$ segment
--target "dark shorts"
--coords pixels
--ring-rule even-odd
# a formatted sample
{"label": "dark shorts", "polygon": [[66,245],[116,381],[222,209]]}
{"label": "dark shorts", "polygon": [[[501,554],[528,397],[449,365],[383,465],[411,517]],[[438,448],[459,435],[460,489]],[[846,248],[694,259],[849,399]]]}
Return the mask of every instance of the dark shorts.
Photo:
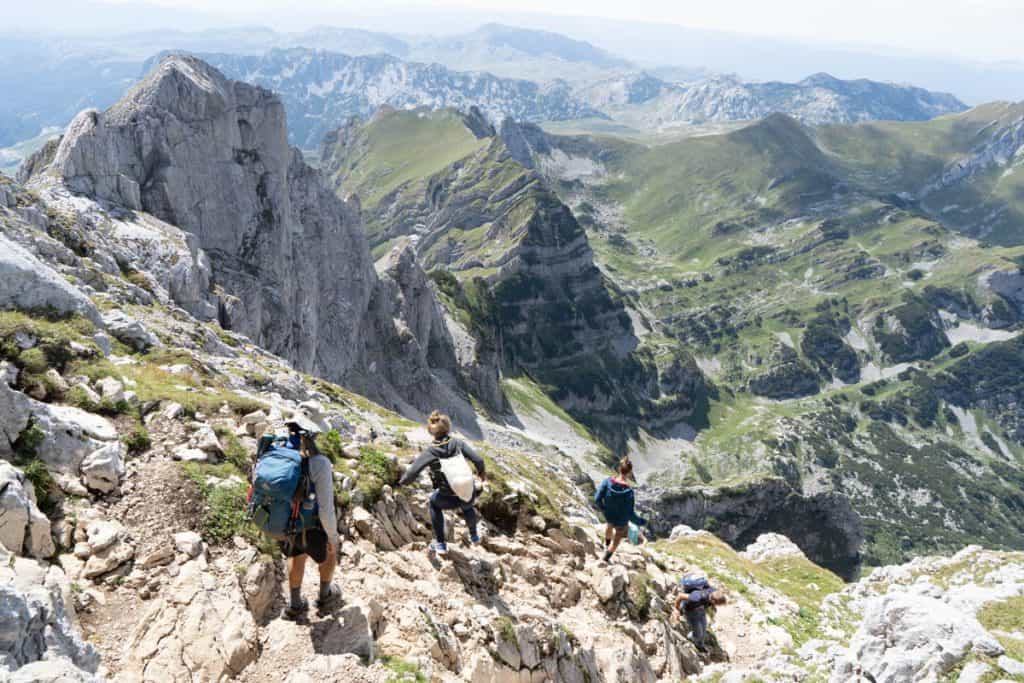
{"label": "dark shorts", "polygon": [[295,557],[301,555],[309,555],[318,565],[326,561],[328,541],[326,532],[322,529],[316,528],[296,535],[293,540],[277,542],[285,557]]}

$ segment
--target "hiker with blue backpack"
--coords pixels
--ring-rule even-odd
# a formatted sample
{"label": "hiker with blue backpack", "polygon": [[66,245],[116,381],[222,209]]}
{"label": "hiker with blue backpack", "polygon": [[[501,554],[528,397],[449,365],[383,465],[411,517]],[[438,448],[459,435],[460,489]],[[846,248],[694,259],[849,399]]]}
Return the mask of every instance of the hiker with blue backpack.
{"label": "hiker with blue backpack", "polygon": [[[456,509],[461,511],[469,530],[469,540],[474,545],[480,542],[478,530],[478,516],[474,505],[482,489],[482,483],[486,481],[485,462],[465,440],[451,437],[451,418],[435,410],[429,417],[427,428],[434,441],[409,466],[399,481],[397,486],[404,486],[413,482],[425,468],[429,468],[429,473],[434,490],[429,500],[430,513],[435,539],[429,546],[430,551],[441,556],[447,552],[444,511]],[[480,482],[479,486],[468,463],[472,463]]]}
{"label": "hiker with blue backpack", "polygon": [[620,460],[616,475],[605,479],[597,489],[594,501],[596,507],[601,510],[606,520],[604,561],[608,562],[628,533],[630,525],[645,526],[647,522],[635,512],[635,492],[629,482],[633,479],[633,467],[629,458],[625,457]]}
{"label": "hiker with blue backpack", "polygon": [[333,580],[339,546],[338,526],[334,500],[333,470],[330,460],[318,451],[315,440],[321,430],[312,419],[301,413],[296,413],[287,421],[288,437],[264,436],[260,441],[249,494],[249,516],[265,535],[276,540],[288,563],[289,604],[284,617],[295,620],[308,613],[309,603],[300,595],[307,557],[311,557],[318,565],[320,580],[317,609],[325,614],[341,603],[341,589]]}
{"label": "hiker with blue backpack", "polygon": [[708,579],[701,574],[692,574],[683,577],[680,581],[680,592],[675,601],[675,611],[673,615],[676,621],[681,613],[686,618],[691,634],[690,638],[699,652],[704,653],[708,652],[706,645],[707,635],[707,609],[726,603],[725,595],[709,583]]}

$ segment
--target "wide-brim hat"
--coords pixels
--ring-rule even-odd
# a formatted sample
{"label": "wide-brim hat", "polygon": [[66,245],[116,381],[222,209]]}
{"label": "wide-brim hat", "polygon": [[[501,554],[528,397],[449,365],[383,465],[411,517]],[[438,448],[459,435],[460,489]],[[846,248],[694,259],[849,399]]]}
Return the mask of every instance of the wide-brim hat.
{"label": "wide-brim hat", "polygon": [[319,424],[303,411],[295,411],[285,422],[286,425],[295,425],[301,430],[314,434],[320,434],[326,431],[323,425]]}

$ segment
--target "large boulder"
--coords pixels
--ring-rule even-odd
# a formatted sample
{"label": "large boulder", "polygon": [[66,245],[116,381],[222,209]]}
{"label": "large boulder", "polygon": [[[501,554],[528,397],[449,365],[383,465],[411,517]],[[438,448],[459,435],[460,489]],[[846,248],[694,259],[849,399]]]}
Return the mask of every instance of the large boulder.
{"label": "large boulder", "polygon": [[125,472],[123,457],[124,447],[121,442],[111,442],[102,446],[85,457],[80,466],[83,482],[87,488],[104,493],[109,493],[117,489]]}
{"label": "large boulder", "polygon": [[82,315],[98,325],[101,316],[95,306],[86,295],[74,287],[58,273],[20,245],[0,233],[0,310],[54,310],[61,313]]}
{"label": "large boulder", "polygon": [[835,683],[848,679],[855,663],[873,675],[879,683],[894,683],[940,679],[971,653],[992,657],[1001,656],[1004,647],[984,629],[969,609],[948,600],[915,593],[894,591],[868,599],[864,607],[864,619],[851,641],[848,656],[837,663],[831,680]]}
{"label": "large boulder", "polygon": [[51,536],[51,525],[49,519],[38,509],[33,485],[18,468],[0,459],[0,545],[15,554],[42,558],[51,557],[57,551]]}
{"label": "large boulder", "polygon": [[149,682],[158,683],[191,683],[195,681],[219,681],[236,676],[257,657],[259,647],[256,624],[250,611],[244,608],[244,597],[237,584],[224,582],[203,571],[199,562],[188,562],[182,566],[177,578],[150,607],[125,643],[122,672],[119,679],[128,683]]}
{"label": "large boulder", "polygon": [[805,558],[803,551],[787,537],[781,534],[773,533],[766,533],[759,535],[755,542],[749,545],[740,555],[756,563],[766,562],[771,560],[792,557]]}
{"label": "large boulder", "polygon": [[[57,567],[25,558],[16,558],[0,548],[0,679],[16,681],[75,680],[92,681],[99,664],[99,657],[92,646],[82,641],[73,625],[75,617],[70,604],[70,584],[62,571]],[[68,678],[57,678],[51,675],[61,669],[68,674]]]}
{"label": "large boulder", "polygon": [[123,446],[119,441],[117,429],[108,419],[71,406],[48,405],[34,400],[0,382],[0,429],[7,438],[0,438],[0,457],[11,456],[11,445],[26,428],[37,430],[41,438],[35,448],[35,455],[45,464],[61,487],[72,493],[84,495],[87,488],[106,493],[116,489],[124,473]]}
{"label": "large boulder", "polygon": [[149,331],[143,323],[120,310],[113,310],[103,315],[103,323],[110,334],[115,338],[138,351],[145,351],[153,347],[161,346],[161,342],[153,333]]}

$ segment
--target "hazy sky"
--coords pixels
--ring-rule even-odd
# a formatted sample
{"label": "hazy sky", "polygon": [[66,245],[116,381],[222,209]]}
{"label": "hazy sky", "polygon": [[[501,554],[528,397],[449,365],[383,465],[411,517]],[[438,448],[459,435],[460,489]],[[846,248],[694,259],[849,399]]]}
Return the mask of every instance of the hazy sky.
{"label": "hazy sky", "polygon": [[[990,61],[1003,60],[1024,61],[1020,31],[1024,23],[1024,0],[697,0],[503,0],[377,1],[327,0],[218,0],[146,0],[151,3],[231,18],[238,23],[273,23],[282,28],[300,29],[311,23],[340,23],[382,30],[415,31],[467,30],[445,18],[435,24],[428,21],[431,8],[449,16],[454,9],[468,10],[466,19],[479,23],[482,14],[534,13],[588,16],[670,23],[691,27],[796,38],[834,44],[882,46],[964,59]],[[104,2],[135,6],[144,5],[143,0],[100,0]]]}

